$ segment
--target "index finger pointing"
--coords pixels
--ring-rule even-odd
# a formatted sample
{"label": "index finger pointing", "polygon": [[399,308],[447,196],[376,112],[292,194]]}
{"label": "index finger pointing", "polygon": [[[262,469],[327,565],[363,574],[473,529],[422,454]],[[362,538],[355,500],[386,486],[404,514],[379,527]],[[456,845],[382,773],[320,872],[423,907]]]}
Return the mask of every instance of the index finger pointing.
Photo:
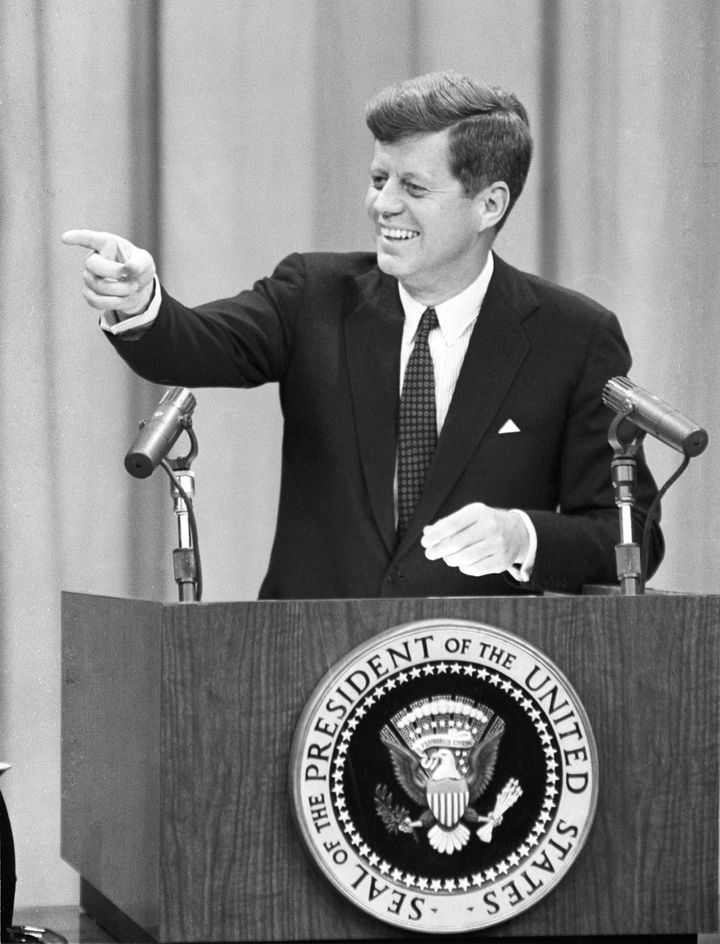
{"label": "index finger pointing", "polygon": [[98,251],[107,243],[110,234],[87,229],[75,229],[64,232],[61,237],[62,242],[67,245],[75,245]]}
{"label": "index finger pointing", "polygon": [[120,246],[121,239],[112,233],[83,229],[65,231],[61,238],[66,245],[77,245],[91,250],[112,261],[126,262],[127,254]]}

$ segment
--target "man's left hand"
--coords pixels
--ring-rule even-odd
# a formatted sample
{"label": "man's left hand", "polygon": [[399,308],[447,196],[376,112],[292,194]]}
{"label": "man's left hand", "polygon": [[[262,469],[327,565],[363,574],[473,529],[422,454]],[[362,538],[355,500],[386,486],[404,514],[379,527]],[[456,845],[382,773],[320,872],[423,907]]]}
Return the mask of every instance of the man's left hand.
{"label": "man's left hand", "polygon": [[504,572],[514,564],[524,561],[529,545],[529,538],[526,526],[521,516],[510,511],[492,508],[482,503],[473,503],[425,528],[421,541],[427,558],[431,560],[443,559],[449,566],[457,567],[462,573],[473,576]]}

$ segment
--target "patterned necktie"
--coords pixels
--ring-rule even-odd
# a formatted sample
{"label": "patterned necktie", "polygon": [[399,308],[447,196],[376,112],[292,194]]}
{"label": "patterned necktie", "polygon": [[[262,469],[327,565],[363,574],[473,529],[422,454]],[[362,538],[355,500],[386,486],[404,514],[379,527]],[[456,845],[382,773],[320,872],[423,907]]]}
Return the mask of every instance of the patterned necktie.
{"label": "patterned necktie", "polygon": [[414,346],[406,367],[400,401],[398,433],[398,536],[403,536],[422,492],[426,475],[437,441],[437,431],[434,372],[428,341],[429,331],[439,326],[435,308],[427,308],[422,316],[416,334]]}

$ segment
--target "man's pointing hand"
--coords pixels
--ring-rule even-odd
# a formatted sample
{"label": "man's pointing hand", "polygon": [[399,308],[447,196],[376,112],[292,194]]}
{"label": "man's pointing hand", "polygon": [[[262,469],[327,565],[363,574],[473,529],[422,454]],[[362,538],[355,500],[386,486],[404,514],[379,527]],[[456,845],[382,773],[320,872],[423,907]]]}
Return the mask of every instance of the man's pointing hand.
{"label": "man's pointing hand", "polygon": [[85,259],[83,296],[91,308],[116,311],[120,319],[143,313],[147,308],[152,298],[154,289],[155,266],[153,258],[146,250],[138,248],[125,238],[110,233],[84,229],[66,231],[61,238],[66,245],[76,245],[91,250]]}

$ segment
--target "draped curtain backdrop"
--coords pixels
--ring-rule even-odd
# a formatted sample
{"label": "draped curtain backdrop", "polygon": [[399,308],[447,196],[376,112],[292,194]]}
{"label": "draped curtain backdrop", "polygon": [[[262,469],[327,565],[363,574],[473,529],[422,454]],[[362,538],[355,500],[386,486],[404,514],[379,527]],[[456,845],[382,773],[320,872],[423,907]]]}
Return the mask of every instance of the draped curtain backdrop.
{"label": "draped curtain backdrop", "polygon": [[[159,472],[145,482],[129,478],[121,462],[138,426],[163,393],[131,375],[105,342],[79,294],[83,252],[59,244],[64,229],[83,226],[120,232],[154,253],[167,288],[190,304],[230,294],[268,272],[290,250],[369,249],[369,228],[362,209],[371,145],[362,117],[364,103],[378,88],[412,74],[453,66],[515,91],[528,108],[537,146],[531,178],[496,247],[510,261],[593,296],[619,314],[635,356],[633,378],[708,427],[711,443],[670,492],[663,508],[669,552],[653,586],[678,591],[719,592],[717,561],[720,398],[717,393],[719,196],[718,139],[720,4],[713,0],[107,0],[1,0],[0,25],[0,758],[14,765],[1,782],[16,834],[19,905],[75,903],[78,877],[60,859],[60,590],[175,600],[170,553],[176,542],[167,478]],[[197,391],[197,506],[208,600],[255,598],[268,555],[276,505],[281,424],[275,389],[253,391]],[[651,442],[649,452],[658,480],[665,480],[679,463],[680,454]]]}

